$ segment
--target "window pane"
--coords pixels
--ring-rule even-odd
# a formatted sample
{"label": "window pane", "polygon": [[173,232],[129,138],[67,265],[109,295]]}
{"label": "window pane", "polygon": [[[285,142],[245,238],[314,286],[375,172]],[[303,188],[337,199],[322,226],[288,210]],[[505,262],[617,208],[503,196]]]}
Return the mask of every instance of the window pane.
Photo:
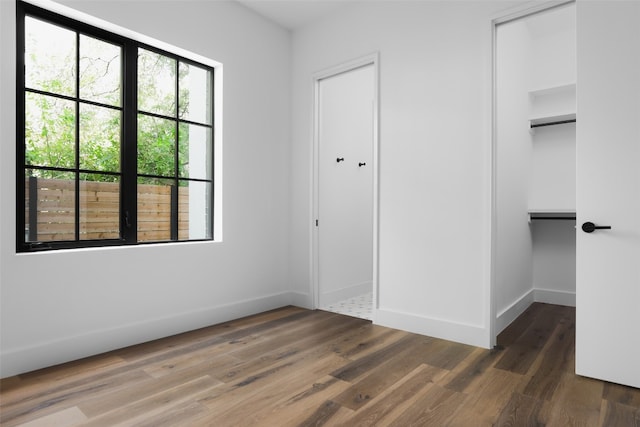
{"label": "window pane", "polygon": [[25,242],[62,241],[75,240],[75,173],[28,169],[26,173],[27,177],[25,181]]}
{"label": "window pane", "polygon": [[179,130],[179,173],[180,177],[202,179],[211,179],[212,173],[212,133],[210,128],[196,125],[181,123]]}
{"label": "window pane", "polygon": [[120,237],[120,177],[111,175],[89,174],[82,174],[80,178],[80,240],[111,239],[116,239]]}
{"label": "window pane", "polygon": [[75,102],[49,96],[37,94],[27,92],[25,96],[25,142],[26,146],[25,161],[26,165],[32,165],[71,168],[75,168]]}
{"label": "window pane", "polygon": [[179,240],[199,239],[212,239],[211,216],[212,184],[207,182],[187,181],[182,181],[179,188],[178,211],[178,236]]}
{"label": "window pane", "polygon": [[207,124],[211,124],[211,96],[212,92],[211,83],[211,72],[199,67],[180,62],[179,67],[179,85],[180,91],[179,104],[179,117],[183,119]]}
{"label": "window pane", "polygon": [[120,171],[120,147],[121,125],[121,114],[119,110],[85,104],[80,104],[80,168],[87,170],[118,172]]}
{"label": "window pane", "polygon": [[175,176],[175,154],[176,122],[169,120],[142,115],[138,115],[138,173],[163,176]]}
{"label": "window pane", "polygon": [[25,17],[25,83],[28,88],[37,89],[63,95],[75,96],[76,33],[31,17]]}
{"label": "window pane", "polygon": [[154,53],[144,49],[138,49],[138,110],[148,112],[174,117],[176,116],[176,61],[166,56]]}
{"label": "window pane", "polygon": [[175,187],[173,180],[169,180],[146,178],[138,178],[137,195],[137,234],[139,242],[156,241],[166,241],[171,240],[171,194]]}
{"label": "window pane", "polygon": [[121,47],[95,39],[84,35],[80,35],[80,98],[115,106],[121,106]]}

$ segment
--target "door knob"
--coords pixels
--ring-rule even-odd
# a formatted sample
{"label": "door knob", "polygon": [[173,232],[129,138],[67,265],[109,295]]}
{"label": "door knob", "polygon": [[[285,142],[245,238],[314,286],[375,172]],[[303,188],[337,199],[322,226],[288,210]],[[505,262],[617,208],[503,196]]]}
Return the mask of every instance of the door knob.
{"label": "door knob", "polygon": [[591,233],[596,230],[599,229],[610,229],[613,227],[609,226],[596,226],[594,223],[590,222],[584,222],[582,226],[582,230],[587,233]]}

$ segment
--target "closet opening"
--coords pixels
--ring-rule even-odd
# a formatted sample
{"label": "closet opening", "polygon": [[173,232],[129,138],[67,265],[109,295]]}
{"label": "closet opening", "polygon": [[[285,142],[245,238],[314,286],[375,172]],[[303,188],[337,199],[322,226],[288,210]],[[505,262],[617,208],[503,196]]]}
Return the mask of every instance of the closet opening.
{"label": "closet opening", "polygon": [[494,84],[493,207],[493,288],[494,338],[535,302],[576,307],[576,153],[576,114],[576,16],[574,3],[566,3],[495,24]]}
{"label": "closet opening", "polygon": [[314,147],[313,246],[313,282],[314,306],[318,309],[374,321],[377,304],[377,216],[378,149],[377,137],[378,55],[372,54],[318,73],[314,77]]}

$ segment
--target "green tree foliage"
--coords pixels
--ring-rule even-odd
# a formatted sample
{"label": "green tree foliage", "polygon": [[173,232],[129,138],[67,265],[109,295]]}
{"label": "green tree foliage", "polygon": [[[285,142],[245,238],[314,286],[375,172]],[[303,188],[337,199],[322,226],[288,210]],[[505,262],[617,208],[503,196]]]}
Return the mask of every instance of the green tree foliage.
{"label": "green tree foliage", "polygon": [[[75,33],[35,19],[27,21],[25,66],[27,88],[59,95],[76,96],[75,75],[80,74],[79,96],[81,100],[88,100],[115,107],[111,108],[80,102],[77,109],[74,101],[38,93],[27,92],[25,102],[25,153],[27,165],[75,169],[77,161],[80,169],[97,172],[85,175],[87,180],[104,181],[117,181],[120,177],[99,172],[120,172],[122,119],[120,107],[122,100],[121,55],[119,47],[81,34],[79,48],[75,44]],[[178,74],[178,64],[174,59],[141,49],[139,53],[138,98],[139,107],[137,144],[139,173],[171,177],[176,173],[176,140],[180,141],[180,156],[188,157],[189,126],[179,124],[174,120],[189,116],[189,93],[183,89],[177,97],[175,91],[175,79],[187,80],[189,67],[182,67]],[[33,175],[49,179],[58,174],[53,171],[30,169]],[[188,161],[178,161],[179,176],[188,176]],[[80,71],[75,66],[76,49],[80,49]],[[146,112],[174,118],[170,120],[143,114]],[[76,119],[78,123],[79,138],[76,137]],[[80,144],[76,155],[76,138]]]}

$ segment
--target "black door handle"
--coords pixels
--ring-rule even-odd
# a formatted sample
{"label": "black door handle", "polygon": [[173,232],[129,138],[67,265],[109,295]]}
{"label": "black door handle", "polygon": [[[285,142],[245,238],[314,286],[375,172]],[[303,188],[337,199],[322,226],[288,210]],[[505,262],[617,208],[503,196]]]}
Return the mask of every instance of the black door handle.
{"label": "black door handle", "polygon": [[610,229],[613,227],[609,226],[596,226],[594,223],[590,222],[584,222],[582,226],[582,230],[587,233],[591,233],[596,230],[599,229]]}
{"label": "black door handle", "polygon": [[358,167],[361,167],[366,165],[366,163],[362,163],[362,162],[358,164]]}
{"label": "black door handle", "polygon": [[338,158],[336,159],[337,163],[338,163],[345,160],[343,159],[345,158]]}

